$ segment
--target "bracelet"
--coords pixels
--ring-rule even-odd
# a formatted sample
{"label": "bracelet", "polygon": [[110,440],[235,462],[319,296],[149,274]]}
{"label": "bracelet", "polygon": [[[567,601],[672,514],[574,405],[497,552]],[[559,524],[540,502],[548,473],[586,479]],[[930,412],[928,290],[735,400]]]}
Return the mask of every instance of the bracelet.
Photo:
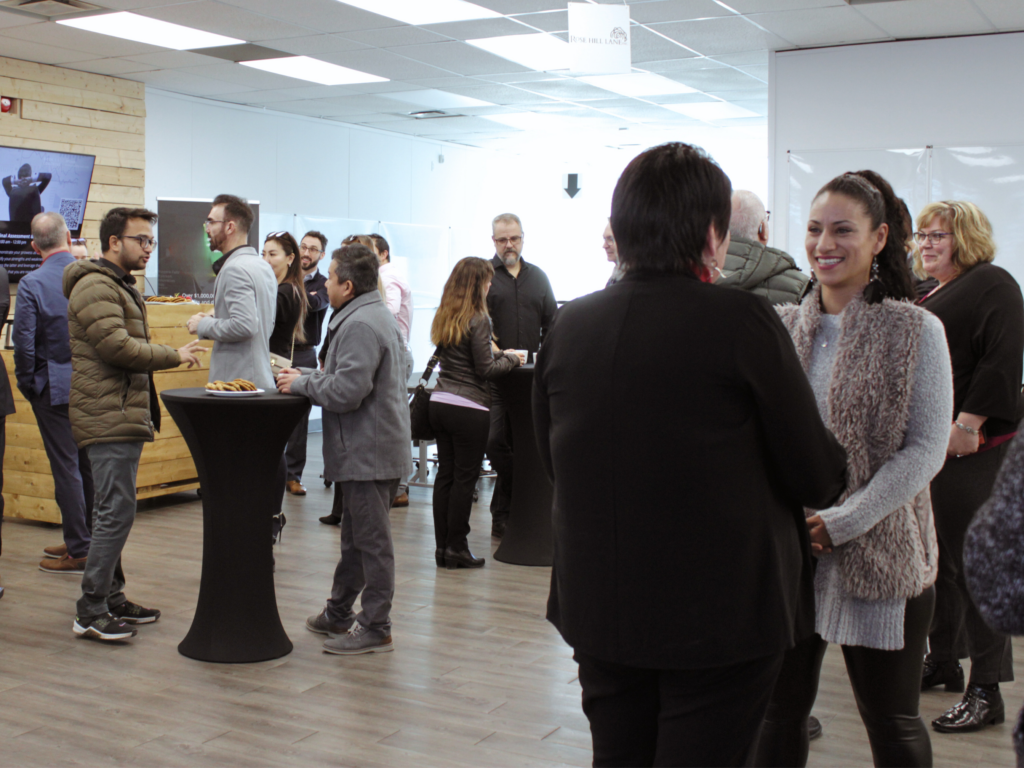
{"label": "bracelet", "polygon": [[972,435],[976,436],[979,434],[978,430],[966,425],[961,423],[958,421],[954,421],[954,425],[958,428]]}

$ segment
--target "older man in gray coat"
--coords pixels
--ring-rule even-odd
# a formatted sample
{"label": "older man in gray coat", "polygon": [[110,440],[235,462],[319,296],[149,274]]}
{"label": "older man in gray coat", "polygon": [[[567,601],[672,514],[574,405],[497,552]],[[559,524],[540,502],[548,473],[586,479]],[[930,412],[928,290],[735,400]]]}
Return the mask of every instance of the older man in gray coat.
{"label": "older man in gray coat", "polygon": [[[276,381],[281,392],[304,395],[323,408],[324,478],[339,484],[344,506],[341,527],[341,558],[335,572],[332,593],[323,610],[305,621],[309,630],[330,636],[323,647],[326,652],[345,655],[393,651],[390,614],[395,582],[393,543],[388,513],[401,479],[411,474],[410,427],[405,371],[405,345],[399,328],[377,289],[378,260],[370,250],[359,244],[336,249],[329,270],[327,289],[331,306],[339,310],[329,323],[330,344],[322,371],[285,369]],[[356,616],[352,609],[360,592],[362,611]]]}
{"label": "older man in gray coat", "polygon": [[213,313],[197,313],[188,320],[189,332],[214,341],[210,365],[209,381],[230,381],[236,378],[247,379],[262,389],[273,389],[274,381],[270,363],[269,339],[275,323],[277,283],[273,270],[248,243],[248,234],[254,218],[253,211],[244,200],[232,195],[220,195],[215,198],[205,225],[211,248],[224,254],[213,266],[216,275]]}

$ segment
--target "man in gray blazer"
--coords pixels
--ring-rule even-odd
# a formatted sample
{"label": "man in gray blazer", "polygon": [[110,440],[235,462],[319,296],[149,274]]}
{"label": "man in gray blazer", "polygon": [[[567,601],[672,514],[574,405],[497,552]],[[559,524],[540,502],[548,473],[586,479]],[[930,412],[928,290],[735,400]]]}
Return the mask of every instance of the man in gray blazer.
{"label": "man in gray blazer", "polygon": [[[411,475],[410,424],[405,371],[405,344],[397,323],[377,291],[378,261],[372,251],[358,244],[334,251],[326,287],[331,305],[337,310],[330,323],[330,342],[323,371],[284,369],[276,382],[281,392],[303,395],[323,408],[324,479],[338,483],[345,511],[341,525],[341,559],[336,569],[331,596],[321,613],[307,618],[306,625],[311,631],[330,636],[322,648],[331,653],[346,655],[393,651],[390,614],[395,584],[394,554],[389,513],[400,479]],[[361,612],[354,615],[353,606],[361,592]]]}
{"label": "man in gray blazer", "polygon": [[277,283],[273,270],[248,243],[248,234],[254,218],[252,210],[244,200],[235,196],[222,194],[215,198],[205,225],[211,249],[224,255],[212,265],[216,275],[213,313],[197,313],[188,320],[188,330],[200,338],[213,340],[209,379],[228,381],[239,378],[251,381],[258,387],[269,390],[275,386],[270,363],[269,339],[275,323]]}

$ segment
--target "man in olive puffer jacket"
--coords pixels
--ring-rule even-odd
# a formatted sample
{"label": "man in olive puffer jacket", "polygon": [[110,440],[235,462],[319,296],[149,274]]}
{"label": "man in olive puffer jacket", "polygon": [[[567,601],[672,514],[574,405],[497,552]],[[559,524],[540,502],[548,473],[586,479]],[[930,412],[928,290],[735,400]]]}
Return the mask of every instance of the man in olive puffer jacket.
{"label": "man in olive puffer jacket", "polygon": [[129,625],[155,622],[161,612],[145,608],[126,600],[120,557],[134,520],[136,508],[136,476],[143,443],[151,442],[160,424],[159,404],[153,394],[152,371],[198,364],[199,341],[194,341],[177,350],[169,346],[150,343],[144,300],[136,288],[131,271],[144,268],[155,245],[152,226],[157,216],[146,209],[114,208],[106,214],[99,228],[103,257],[96,261],[82,260],[71,263],[64,270],[63,290],[67,300],[72,359],[72,374],[69,412],[73,435],[79,447],[85,449],[92,464],[95,488],[93,538],[85,568],[73,631],[78,635],[107,640],[123,640],[138,633]]}

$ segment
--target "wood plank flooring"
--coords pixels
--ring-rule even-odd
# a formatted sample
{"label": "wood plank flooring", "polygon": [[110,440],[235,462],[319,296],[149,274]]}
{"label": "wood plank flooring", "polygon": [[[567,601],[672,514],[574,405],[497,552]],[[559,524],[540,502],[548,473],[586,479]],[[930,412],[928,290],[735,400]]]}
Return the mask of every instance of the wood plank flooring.
{"label": "wood plank flooring", "polygon": [[[38,571],[42,547],[60,542],[60,529],[11,519],[4,524],[0,582],[8,591],[0,603],[0,766],[72,765],[77,766],[388,766],[583,766],[591,763],[590,737],[571,651],[544,618],[550,569],[512,566],[493,561],[487,505],[491,485],[486,481],[472,517],[471,549],[489,560],[483,570],[449,572],[435,568],[429,489],[412,488],[410,507],[391,512],[397,556],[397,589],[393,614],[395,653],[350,657],[322,654],[322,637],[304,630],[304,618],[322,608],[338,556],[338,529],[317,523],[329,510],[332,494],[318,478],[321,468],[319,435],[310,435],[305,498],[286,496],[287,526],[277,552],[277,595],[281,617],[296,649],[283,659],[250,665],[216,665],[193,661],[176,653],[194,612],[201,567],[201,503],[193,492],[144,501],[123,557],[130,599],[163,610],[163,618],[123,646],[76,639],[70,631],[80,579]],[[871,755],[837,648],[831,648],[826,659],[815,714],[824,722],[825,734],[811,746],[810,766],[871,766]],[[932,735],[936,766],[1014,766],[1010,731],[1024,691],[1012,683],[1002,687],[1010,716],[1004,725],[966,736]],[[955,694],[925,693],[921,713],[930,720],[960,698]],[[1017,659],[1024,659],[1024,646],[1016,646]]]}

